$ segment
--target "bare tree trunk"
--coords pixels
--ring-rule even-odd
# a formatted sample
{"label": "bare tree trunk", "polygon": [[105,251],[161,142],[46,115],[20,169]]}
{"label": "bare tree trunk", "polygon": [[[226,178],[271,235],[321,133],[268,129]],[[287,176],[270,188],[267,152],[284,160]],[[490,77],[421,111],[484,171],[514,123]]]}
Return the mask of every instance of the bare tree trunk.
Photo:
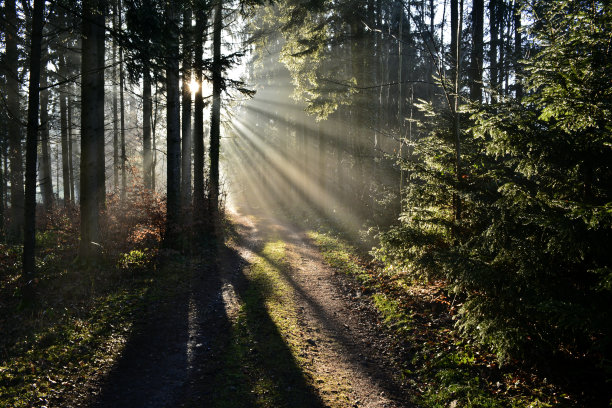
{"label": "bare tree trunk", "polygon": [[186,6],[183,15],[183,69],[182,98],[182,135],[181,180],[182,207],[187,208],[191,203],[191,174],[192,148],[191,115],[192,111],[191,106],[191,93],[190,86],[193,62],[192,59],[193,54],[192,45],[192,30],[191,26],[192,14],[191,6]]}
{"label": "bare tree trunk", "polygon": [[24,297],[25,301],[32,301],[34,297],[35,257],[36,198],[37,149],[39,116],[41,56],[41,49],[44,7],[45,0],[35,0],[32,19],[32,29],[30,51],[30,74],[28,98],[28,108],[26,142],[26,160],[24,238],[23,259]]}
{"label": "bare tree trunk", "polygon": [[[152,191],[156,191],[156,179],[157,157],[156,134],[158,116],[157,83],[156,86],[155,99],[154,101],[153,114],[151,131],[152,135],[152,146],[153,152],[151,178],[151,187]],[[152,102],[153,105],[153,99]]]}
{"label": "bare tree trunk", "polygon": [[149,69],[147,64],[145,61],[145,66],[143,70],[143,174],[144,188],[148,190],[152,190],[152,172],[151,137],[151,123],[152,111],[151,88],[151,81]]}
{"label": "bare tree trunk", "polygon": [[179,39],[177,14],[172,3],[168,3],[166,10],[166,17],[170,28],[166,54],[167,58],[166,67],[167,113],[167,219],[165,245],[169,247],[175,247],[180,217],[180,117],[179,63]]}
{"label": "bare tree trunk", "polygon": [[6,189],[5,180],[5,174],[3,170],[4,154],[5,154],[4,141],[6,136],[3,132],[0,139],[1,143],[0,144],[0,242],[4,241],[5,225],[5,193]]}
{"label": "bare tree trunk", "polygon": [[482,77],[483,55],[483,37],[484,15],[484,0],[473,0],[472,9],[472,24],[473,30],[472,39],[473,37],[472,45],[470,66],[470,97],[473,101],[480,102],[482,99]]}
{"label": "bare tree trunk", "polygon": [[[453,107],[454,119],[453,128],[455,139],[455,170],[458,186],[462,180],[461,171],[462,173],[461,163],[460,114],[459,109],[460,101],[459,94],[460,90],[461,66],[461,37],[463,17],[463,0],[459,0],[458,20],[455,28],[456,30],[451,33],[454,38],[455,49],[453,49],[455,66],[454,71],[454,100]],[[461,198],[456,192],[454,195],[454,206],[455,212],[454,217],[456,222],[461,221],[462,205]],[[457,0],[451,0],[451,6],[457,8]],[[457,9],[454,14],[457,15]]]}
{"label": "bare tree trunk", "polygon": [[197,8],[196,16],[195,49],[194,73],[195,79],[200,85],[198,90],[195,95],[194,106],[194,125],[193,132],[194,166],[194,224],[201,224],[205,215],[204,178],[205,152],[204,147],[204,122],[203,118],[204,112],[203,87],[201,86],[203,82],[202,66],[203,64],[203,46],[206,40],[207,13]]}
{"label": "bare tree trunk", "polygon": [[[113,187],[115,192],[119,192],[119,170],[120,166],[119,161],[119,123],[117,82],[118,78],[117,71],[117,40],[113,37],[112,44],[112,59],[113,63],[112,74],[112,94],[113,130]],[[113,28],[115,31],[119,30],[117,19],[118,9],[118,0],[114,0],[113,3]]]}
{"label": "bare tree trunk", "polygon": [[6,34],[6,40],[5,63],[7,68],[6,77],[7,84],[6,89],[6,100],[9,117],[8,130],[9,134],[10,186],[11,207],[10,214],[11,220],[7,232],[7,238],[12,242],[19,242],[22,238],[24,215],[24,182],[22,148],[22,138],[20,124],[19,80],[18,75],[18,53],[17,49],[18,33],[18,23],[15,4],[15,0],[7,0],[5,4]]}
{"label": "bare tree trunk", "polygon": [[[61,142],[62,164],[63,191],[64,199],[64,206],[67,206],[70,202],[72,198],[70,186],[69,151],[68,129],[69,125],[68,123],[69,119],[67,109],[67,97],[64,86],[62,86],[59,93],[60,105],[60,128]],[[66,76],[65,58],[63,54],[60,54],[59,58],[60,72],[62,72],[62,76]]]}
{"label": "bare tree trunk", "polygon": [[[69,175],[68,173],[69,181],[69,196],[72,204],[76,204],[75,188],[74,171],[74,155],[73,151],[75,142],[73,136],[72,111],[72,98],[68,95],[66,99],[67,109],[68,151],[68,165]],[[67,179],[64,179],[65,184],[66,183]]]}
{"label": "bare tree trunk", "polygon": [[514,58],[515,70],[515,78],[516,100],[521,101],[524,93],[522,81],[522,68],[520,62],[523,56],[522,53],[522,44],[521,21],[521,12],[517,2],[515,2],[514,18],[515,38],[515,54]]}
{"label": "bare tree trunk", "polygon": [[[49,91],[45,89],[40,92],[40,133],[41,149],[40,172],[39,177],[44,209],[47,213],[51,211],[54,203],[53,194],[53,182],[51,172],[51,162],[49,140],[49,117],[48,113],[49,97]],[[46,50],[41,58],[40,84],[42,88],[46,88],[47,84],[47,74],[45,66],[48,60],[48,53]]]}
{"label": "bare tree trunk", "polygon": [[497,55],[499,28],[497,21],[497,9],[498,7],[497,2],[500,0],[489,0],[490,43],[489,50],[489,57],[490,65],[489,72],[491,92],[492,92],[491,99],[492,103],[498,100],[496,95],[498,83],[498,64]]}
{"label": "bare tree trunk", "polygon": [[[400,160],[402,159],[403,151],[404,135],[403,92],[402,94],[403,86],[403,79],[402,75],[403,67],[403,39],[404,1],[400,0],[400,7],[401,8],[400,15],[398,37],[398,117],[399,140],[398,155]],[[403,199],[404,177],[404,173],[403,166],[400,165],[399,197],[400,203],[400,211],[403,211]]]}
{"label": "bare tree trunk", "polygon": [[211,113],[210,146],[210,174],[209,187],[210,185],[209,198],[210,212],[212,219],[216,221],[219,207],[219,164],[220,130],[221,97],[222,75],[221,46],[222,22],[222,10],[223,4],[222,0],[217,0],[214,11],[213,44],[213,57],[212,74],[213,96]]}
{"label": "bare tree trunk", "polygon": [[[120,198],[123,203],[126,199],[127,180],[126,167],[127,161],[125,139],[125,119],[124,82],[123,47],[119,47],[119,57],[120,61],[119,68],[120,114],[120,138],[121,160],[121,181]],[[118,25],[120,29],[122,26],[122,5],[121,0],[118,0]]]}
{"label": "bare tree trunk", "polygon": [[82,46],[81,121],[81,151],[80,192],[81,232],[80,255],[85,261],[89,261],[97,256],[100,238],[100,228],[99,217],[104,199],[105,187],[103,182],[104,178],[104,161],[99,159],[104,157],[104,22],[105,0],[84,0],[82,28],[83,33]]}

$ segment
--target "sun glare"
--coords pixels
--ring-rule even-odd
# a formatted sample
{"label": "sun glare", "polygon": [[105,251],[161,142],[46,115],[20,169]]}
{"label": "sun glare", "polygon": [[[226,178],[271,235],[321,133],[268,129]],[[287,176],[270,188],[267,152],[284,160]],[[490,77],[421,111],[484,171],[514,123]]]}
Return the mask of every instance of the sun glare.
{"label": "sun glare", "polygon": [[198,92],[200,86],[198,82],[193,78],[192,78],[189,84],[189,88],[192,94],[194,94]]}

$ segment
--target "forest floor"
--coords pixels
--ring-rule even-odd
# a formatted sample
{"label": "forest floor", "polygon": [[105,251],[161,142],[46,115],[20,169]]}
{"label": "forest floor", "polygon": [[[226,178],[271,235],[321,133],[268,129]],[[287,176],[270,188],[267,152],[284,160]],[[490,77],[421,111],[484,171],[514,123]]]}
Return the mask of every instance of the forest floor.
{"label": "forest floor", "polygon": [[[16,287],[18,268],[13,267],[0,281],[0,407],[281,407],[484,407],[554,407],[607,406],[607,392],[593,381],[588,366],[575,365],[558,370],[558,378],[549,377],[554,368],[542,372],[514,365],[499,366],[494,356],[462,339],[453,329],[457,306],[441,284],[412,282],[396,271],[386,271],[360,255],[348,244],[330,232],[312,230],[301,221],[245,209],[231,214],[225,226],[225,241],[216,247],[187,254],[161,249],[156,262],[146,245],[122,253],[119,264],[103,264],[84,270],[72,261],[74,253],[57,249],[75,247],[54,235],[41,235],[40,304],[31,309],[19,309]],[[20,254],[3,249],[2,263],[16,265]]]}
{"label": "forest floor", "polygon": [[165,302],[151,304],[134,331],[117,362],[106,372],[94,377],[78,392],[71,405],[98,407],[142,407],[197,406],[240,407],[260,406],[275,407],[410,407],[410,398],[399,377],[401,356],[393,347],[392,334],[383,328],[374,306],[368,297],[362,295],[356,282],[326,265],[318,249],[304,231],[287,221],[234,214],[228,244],[219,249],[217,267],[203,263],[195,266],[196,273],[190,275],[190,282]]}

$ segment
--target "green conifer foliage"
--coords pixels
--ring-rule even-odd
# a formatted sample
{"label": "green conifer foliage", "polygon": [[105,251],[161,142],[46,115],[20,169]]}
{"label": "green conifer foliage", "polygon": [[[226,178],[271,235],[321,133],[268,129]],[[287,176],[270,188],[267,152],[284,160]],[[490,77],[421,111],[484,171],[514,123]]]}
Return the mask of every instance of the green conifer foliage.
{"label": "green conifer foliage", "polygon": [[[464,152],[465,172],[457,183],[453,181],[450,119],[432,111],[428,135],[414,146],[416,159],[407,165],[413,181],[406,195],[406,211],[399,226],[382,235],[382,244],[375,254],[381,259],[405,267],[409,273],[430,279],[444,279],[463,301],[458,322],[460,331],[493,349],[502,361],[536,355],[541,358],[554,354],[589,353],[603,362],[610,361],[612,325],[612,146],[612,46],[612,7],[605,1],[564,1],[538,0],[526,10],[531,24],[527,33],[532,45],[532,55],[524,61],[524,82],[528,91],[521,101],[510,98],[496,104],[475,106]],[[464,215],[459,224],[453,225],[450,197],[456,190],[464,203]]]}

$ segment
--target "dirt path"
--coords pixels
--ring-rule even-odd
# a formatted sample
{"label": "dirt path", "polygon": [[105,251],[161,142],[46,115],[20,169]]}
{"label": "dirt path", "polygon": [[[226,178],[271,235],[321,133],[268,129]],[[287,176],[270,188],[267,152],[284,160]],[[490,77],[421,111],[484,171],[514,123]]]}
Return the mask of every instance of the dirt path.
{"label": "dirt path", "polygon": [[[409,396],[399,383],[397,376],[399,368],[390,346],[392,340],[377,322],[378,317],[369,299],[361,294],[356,284],[346,277],[338,274],[325,264],[320,253],[314,244],[301,229],[286,221],[268,217],[251,219],[237,216],[235,220],[251,233],[241,235],[248,237],[243,246],[238,248],[238,252],[247,260],[253,260],[252,248],[262,241],[280,239],[286,243],[286,255],[289,266],[282,269],[282,273],[292,288],[298,312],[298,322],[306,339],[307,347],[301,350],[300,359],[311,362],[302,368],[312,377],[326,380],[315,385],[324,402],[333,405],[357,407],[409,407]],[[327,397],[341,392],[348,398],[348,404],[334,403],[337,399]]]}
{"label": "dirt path", "polygon": [[[218,268],[201,265],[202,271],[189,284],[189,291],[163,304],[153,304],[130,338],[120,359],[109,372],[87,386],[89,396],[71,406],[112,407],[238,406],[369,407],[407,407],[409,398],[394,376],[399,372],[394,361],[397,357],[388,348],[392,341],[377,324],[377,317],[368,299],[360,294],[347,277],[338,275],[324,263],[317,249],[301,230],[283,220],[234,215],[237,235],[230,245],[220,250]],[[283,283],[283,296],[289,293],[292,299],[286,317],[289,322],[286,327],[270,314],[265,299],[255,292],[253,268],[260,261],[275,266],[274,260],[266,260],[264,248],[271,241],[283,243],[283,261],[274,267]],[[266,361],[281,361],[283,367],[268,366]],[[269,400],[266,396],[271,388],[279,395]],[[251,382],[245,389],[244,381]],[[259,385],[272,384],[267,388]]]}

